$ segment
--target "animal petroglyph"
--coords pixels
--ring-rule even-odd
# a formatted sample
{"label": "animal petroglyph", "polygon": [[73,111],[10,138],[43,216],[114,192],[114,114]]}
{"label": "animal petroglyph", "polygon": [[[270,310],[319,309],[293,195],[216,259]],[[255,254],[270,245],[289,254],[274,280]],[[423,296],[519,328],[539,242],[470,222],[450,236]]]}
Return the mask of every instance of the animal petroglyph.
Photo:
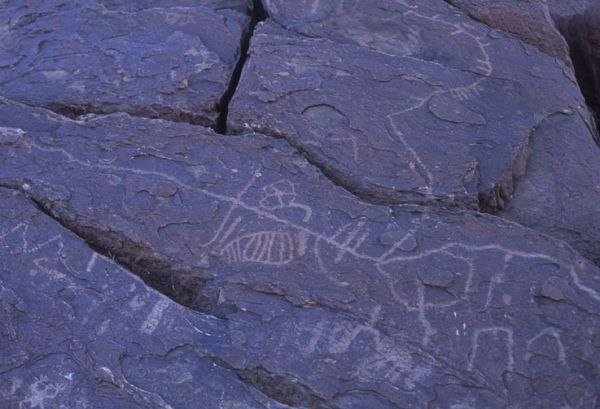
{"label": "animal petroglyph", "polygon": [[426,195],[431,195],[436,181],[434,174],[430,167],[421,157],[416,148],[409,143],[404,133],[397,124],[402,122],[404,116],[424,106],[435,96],[446,95],[450,98],[459,101],[465,101],[478,97],[483,90],[483,82],[493,74],[493,65],[487,48],[491,45],[480,36],[472,33],[471,28],[468,24],[447,22],[440,16],[428,16],[415,9],[411,8],[404,13],[405,16],[412,16],[434,22],[449,29],[450,36],[461,36],[471,42],[480,55],[473,55],[473,65],[472,69],[481,76],[466,84],[438,89],[434,89],[425,96],[413,98],[415,103],[401,110],[385,115],[389,124],[388,129],[397,140],[401,143],[412,158],[410,165],[411,169],[416,170],[426,183],[421,189]]}
{"label": "animal petroglyph", "polygon": [[[221,252],[225,259],[228,263],[241,262],[249,262],[270,265],[284,265],[290,263],[294,259],[297,249],[305,249],[306,245],[305,241],[308,237],[300,235],[293,235],[288,232],[282,231],[263,231],[244,235],[233,240],[226,245]],[[299,256],[303,255],[303,250],[300,250]]]}
{"label": "animal petroglyph", "polygon": [[[549,262],[563,268],[573,288],[581,291],[581,295],[594,302],[600,301],[600,295],[593,285],[584,280],[583,268],[575,258],[567,260],[532,251],[523,251],[507,245],[493,244],[470,244],[461,240],[417,242],[417,237],[422,237],[431,223],[417,223],[411,221],[412,227],[394,229],[383,238],[381,229],[359,217],[352,221],[335,219],[327,227],[310,225],[289,213],[280,210],[297,204],[298,189],[283,179],[262,187],[257,187],[258,171],[239,193],[228,195],[208,188],[188,184],[172,175],[155,170],[86,161],[61,148],[37,145],[26,138],[23,142],[33,151],[41,150],[66,159],[73,165],[79,165],[83,170],[117,175],[132,174],[165,180],[208,202],[218,202],[221,220],[215,227],[214,234],[202,244],[230,263],[262,263],[266,265],[282,265],[302,256],[309,266],[312,259],[325,273],[336,269],[331,266],[349,263],[381,275],[381,281],[389,291],[395,306],[415,325],[416,344],[433,345],[439,337],[449,335],[438,327],[437,321],[449,309],[460,310],[460,306],[470,304],[471,298],[481,295],[480,306],[493,304],[495,291],[500,289],[512,271],[508,268],[523,262]],[[377,347],[381,354],[364,361],[364,367],[383,371],[402,372],[384,359],[386,354],[398,362],[398,368],[407,364],[399,358],[405,356],[392,354],[386,341],[376,341],[381,335],[373,325],[361,324],[361,326],[333,325],[328,322],[318,327],[336,342],[311,337],[307,348],[335,354],[353,348],[358,337],[382,343]],[[464,337],[455,341],[471,344],[471,353],[463,359],[468,369],[474,370],[487,358],[480,348],[490,337],[501,346],[501,353],[506,353],[506,368],[511,371],[515,367],[514,343],[524,344],[533,336],[519,333],[513,328],[504,324],[467,330],[461,326]],[[151,332],[166,311],[164,307],[157,304],[141,329]],[[441,269],[440,277],[419,277],[419,259],[429,266],[433,264]],[[452,285],[452,298],[437,300],[429,290],[438,285]],[[26,226],[15,226],[0,236],[16,235],[16,243],[27,243]],[[481,263],[492,255],[506,263],[495,265],[496,271],[478,268]],[[531,341],[531,350],[542,339],[560,340],[550,333]],[[257,219],[270,227],[263,231],[253,222]],[[493,286],[482,289],[481,284],[492,282]],[[403,329],[392,322],[388,324],[399,331]],[[342,275],[349,268],[341,268],[336,274]],[[23,245],[27,248],[34,248],[35,244]],[[94,261],[90,259],[87,265],[93,267]],[[484,276],[475,276],[480,270]],[[393,378],[391,372],[385,376]],[[437,256],[439,261],[431,262]],[[563,354],[558,352],[560,361]]]}

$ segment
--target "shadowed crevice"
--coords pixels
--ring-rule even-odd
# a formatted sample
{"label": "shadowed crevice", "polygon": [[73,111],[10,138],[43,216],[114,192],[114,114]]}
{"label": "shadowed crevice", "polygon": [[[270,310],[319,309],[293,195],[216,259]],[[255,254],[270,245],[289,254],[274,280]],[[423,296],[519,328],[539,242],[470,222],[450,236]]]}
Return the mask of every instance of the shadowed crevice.
{"label": "shadowed crevice", "polygon": [[202,272],[174,268],[168,261],[152,250],[149,245],[142,242],[136,242],[108,228],[101,231],[96,227],[91,226],[76,221],[72,221],[62,215],[54,209],[54,205],[48,200],[37,198],[27,195],[28,198],[37,209],[80,238],[95,252],[113,260],[116,264],[139,277],[148,285],[183,306],[205,312],[197,307],[198,303],[197,296],[201,291],[208,279],[202,276]]}
{"label": "shadowed crevice", "polygon": [[600,5],[596,5],[589,8],[581,14],[565,18],[555,17],[555,24],[569,45],[569,52],[577,82],[588,107],[591,112],[596,143],[600,145],[600,30]]}
{"label": "shadowed crevice", "polygon": [[319,396],[309,387],[290,376],[287,377],[276,374],[259,365],[253,368],[236,368],[219,358],[214,356],[210,358],[215,365],[232,372],[236,373],[240,380],[250,387],[258,391],[269,398],[282,404],[292,407],[315,409],[332,409],[333,407],[323,398]]}
{"label": "shadowed crevice", "polygon": [[246,63],[251,40],[254,34],[255,29],[259,22],[265,21],[268,17],[261,0],[253,0],[253,6],[250,24],[246,31],[242,35],[239,52],[240,56],[234,69],[229,83],[227,89],[221,98],[217,106],[217,111],[219,112],[219,116],[215,125],[214,130],[218,133],[223,134],[227,134],[227,122],[229,110],[229,105],[236,91],[240,81],[243,69]]}
{"label": "shadowed crevice", "polygon": [[102,105],[89,104],[83,105],[70,105],[54,103],[52,104],[40,106],[64,117],[74,120],[78,120],[87,115],[107,115],[123,113],[133,117],[152,119],[157,119],[171,122],[184,123],[197,126],[210,127],[214,125],[212,120],[207,115],[196,114],[162,106],[152,105],[145,107],[127,106],[106,104]]}

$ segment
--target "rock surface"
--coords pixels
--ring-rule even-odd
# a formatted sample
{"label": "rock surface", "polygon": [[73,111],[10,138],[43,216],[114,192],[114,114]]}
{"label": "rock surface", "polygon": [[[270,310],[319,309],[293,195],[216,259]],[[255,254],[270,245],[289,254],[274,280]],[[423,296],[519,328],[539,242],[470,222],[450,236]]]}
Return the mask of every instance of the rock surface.
{"label": "rock surface", "polygon": [[249,23],[249,18],[240,12],[225,8],[217,12],[194,1],[171,0],[136,2],[123,2],[114,0],[70,2],[53,0],[49,2],[33,2],[29,7],[21,2],[12,2],[3,10],[4,32],[0,39],[2,58],[0,66],[0,94],[31,105],[43,106],[72,117],[87,113],[107,113],[121,111],[140,116],[157,117],[215,126],[219,115],[219,103],[227,88],[239,55],[240,40]]}
{"label": "rock surface", "polygon": [[[181,308],[155,294],[140,312],[135,292],[122,294],[103,282],[85,291],[121,300],[123,315],[137,317],[131,328],[139,328],[138,357],[127,360],[131,368],[108,366],[120,385],[145,379],[142,375],[155,365],[166,371],[189,362],[189,354],[209,357],[279,403],[300,407],[421,407],[429,403],[448,408],[458,405],[492,407],[543,402],[583,407],[597,398],[597,374],[590,376],[585,369],[599,366],[597,316],[600,311],[600,271],[564,245],[497,217],[408,206],[392,208],[365,204],[331,183],[284,142],[260,135],[218,136],[207,129],[117,114],[74,121],[5,101],[0,110],[4,122],[1,185],[24,192],[37,207],[86,240],[92,248],[111,256],[176,301],[203,314],[191,313],[199,320],[191,325],[176,324],[186,316]],[[77,314],[79,300],[95,296],[79,294],[48,268],[42,272],[57,289],[61,306]],[[92,264],[90,249],[85,256],[47,255],[48,261],[74,263],[72,275]],[[178,353],[164,347],[156,352],[143,341],[153,337],[155,326]],[[17,296],[33,287],[21,276],[11,276],[10,290]],[[154,399],[178,407],[164,383]],[[27,237],[10,242],[33,247],[41,246]],[[20,219],[7,223],[6,232],[19,232]],[[121,334],[118,323],[107,323],[107,333]],[[111,308],[95,325],[114,318]],[[123,292],[129,286],[115,282],[115,289]],[[181,339],[166,328],[182,331]],[[120,276],[130,276],[108,263]],[[30,249],[17,250],[27,259]],[[224,374],[221,383],[234,382]],[[103,276],[87,280],[111,280]],[[116,355],[128,357],[127,349]]]}
{"label": "rock surface", "polygon": [[[576,77],[592,115],[581,113],[575,116],[554,115],[541,122],[532,135],[530,147],[532,153],[522,181],[517,183],[513,198],[501,215],[507,217],[568,242],[596,264],[600,264],[600,216],[597,205],[600,192],[598,177],[600,173],[600,154],[593,141],[600,143],[597,130],[600,107],[600,23],[600,7],[592,2],[536,1],[525,2],[509,0],[489,4],[473,0],[450,0],[453,4],[491,25],[507,29],[547,53],[556,55],[548,41],[554,41],[554,36],[541,35],[552,28],[555,35],[562,31],[559,43],[564,43],[563,34],[569,45],[569,54],[558,57],[571,59]],[[509,14],[517,31],[513,30],[503,18]],[[537,23],[547,22],[546,29],[537,30]],[[534,37],[517,30],[530,30]],[[543,40],[544,44],[537,44],[536,40]],[[538,22],[530,24],[531,19]],[[511,14],[518,9],[518,14]]]}
{"label": "rock surface", "polygon": [[[600,268],[600,212],[600,150],[594,142],[593,123],[569,60],[543,49],[561,36],[533,46],[522,32],[510,34],[482,25],[445,1],[339,1],[146,0],[8,1],[0,11],[0,78],[0,146],[0,407],[13,409],[88,408],[316,408],[320,409],[373,408],[597,408],[600,404]],[[198,73],[200,88],[177,87],[178,78],[208,55],[217,55],[214,66]],[[512,10],[516,2],[501,1],[486,8],[467,0],[484,11]],[[572,29],[581,33],[594,27],[586,21],[569,17]],[[89,52],[87,60],[63,52],[67,44],[77,52]],[[67,91],[81,81],[86,82],[85,93]],[[587,10],[586,0],[574,1],[573,9]],[[523,11],[543,3],[522,2]],[[201,53],[184,54],[192,43]],[[68,68],[68,79],[53,74]],[[117,49],[126,59],[110,57]]]}
{"label": "rock surface", "polygon": [[34,205],[22,195],[0,189],[0,253],[2,260],[0,287],[1,324],[0,343],[2,358],[0,365],[0,401],[5,408],[175,408],[198,407],[259,408],[280,407],[247,385],[232,371],[217,364],[214,358],[203,352],[199,341],[205,336],[194,327],[199,325],[207,332],[218,326],[214,319],[191,313],[145,285],[140,280],[123,270],[112,261],[90,250],[82,240],[36,209]]}
{"label": "rock surface", "polygon": [[578,88],[568,82],[569,68],[541,53],[524,48],[522,44],[500,33],[468,20],[444,3],[426,2],[418,6],[398,6],[392,11],[358,2],[354,10],[331,10],[333,2],[321,2],[307,23],[296,22],[303,3],[268,2],[274,21],[282,14],[293,20],[280,23],[302,34],[280,29],[268,22],[260,26],[254,37],[239,89],[232,101],[229,118],[229,130],[253,129],[285,138],[307,154],[311,160],[352,192],[364,198],[383,203],[422,202],[454,202],[491,211],[502,209],[512,193],[513,180],[522,173],[526,159],[530,135],[541,120],[555,112],[562,112],[583,104]]}
{"label": "rock surface", "polygon": [[[447,1],[465,12],[471,17],[488,25],[507,31],[548,54],[567,61],[569,57],[569,48],[567,43],[557,27],[553,19],[554,5],[545,0],[504,0],[491,2],[483,2],[479,0],[449,0]],[[561,7],[560,12],[573,12],[573,10]]]}
{"label": "rock surface", "polygon": [[[495,212],[510,206],[506,216],[564,240],[594,260],[600,260],[600,218],[594,204],[599,201],[600,154],[594,142],[594,127],[570,64],[557,60],[502,33],[468,19],[444,2],[427,1],[414,5],[381,1],[374,5],[360,2],[344,7],[334,7],[335,2],[292,3],[274,0],[265,3],[273,21],[261,24],[254,35],[240,85],[229,111],[229,131],[236,132],[252,129],[287,140],[333,180],[362,199],[376,203],[441,203]],[[534,147],[532,138],[542,138],[536,130],[550,118],[569,116],[568,131],[577,135],[567,141],[563,132],[544,133],[549,150],[536,151],[536,164],[527,164]],[[521,196],[517,205],[508,205],[515,194]],[[515,183],[522,178],[524,185],[515,193]],[[534,179],[531,174],[544,174]],[[571,148],[564,152],[565,143]]]}

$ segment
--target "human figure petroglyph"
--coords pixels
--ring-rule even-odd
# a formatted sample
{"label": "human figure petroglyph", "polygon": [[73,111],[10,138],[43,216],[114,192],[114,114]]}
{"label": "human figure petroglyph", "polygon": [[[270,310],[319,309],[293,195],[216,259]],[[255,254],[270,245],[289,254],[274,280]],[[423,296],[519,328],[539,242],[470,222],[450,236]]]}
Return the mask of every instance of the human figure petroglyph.
{"label": "human figure petroglyph", "polygon": [[[473,265],[463,257],[454,254],[448,249],[441,251],[433,251],[423,258],[420,254],[391,257],[387,255],[377,266],[378,271],[386,278],[389,284],[389,290],[394,301],[403,307],[407,312],[416,314],[416,318],[422,330],[421,344],[424,346],[428,345],[431,339],[437,332],[433,325],[427,317],[427,311],[432,310],[444,310],[454,306],[468,298],[473,272]],[[423,282],[417,273],[425,267],[418,263],[427,260],[430,264],[432,259],[438,260],[428,267],[448,270],[458,281],[452,284],[456,289],[455,300],[432,302],[426,295],[426,286],[431,283]],[[403,273],[408,273],[406,278]],[[399,258],[403,262],[398,262]]]}
{"label": "human figure petroglyph", "polygon": [[544,338],[549,337],[553,339],[556,344],[557,350],[557,354],[556,358],[561,364],[566,365],[566,351],[561,339],[560,332],[557,328],[546,328],[527,341],[526,348],[525,361],[529,361],[534,355],[531,351],[532,346],[535,342]]}
{"label": "human figure petroglyph", "polygon": [[467,367],[468,371],[472,371],[474,368],[480,346],[480,337],[485,334],[491,334],[496,337],[503,333],[506,338],[505,343],[507,349],[506,368],[509,371],[513,371],[515,359],[514,356],[514,342],[513,329],[506,327],[490,327],[486,328],[479,328],[474,330],[472,337],[472,347]]}
{"label": "human figure petroglyph", "polygon": [[402,381],[408,388],[416,380],[428,373],[429,368],[415,363],[410,353],[401,346],[404,342],[396,342],[393,337],[383,334],[376,326],[381,314],[381,306],[374,306],[366,322],[360,323],[348,321],[334,322],[322,318],[313,328],[309,341],[300,345],[301,349],[305,355],[311,355],[316,353],[337,354],[350,354],[353,348],[364,348],[364,343],[369,342],[373,344],[371,352],[355,362],[354,369],[360,378],[367,381],[373,379],[385,379],[394,384]]}

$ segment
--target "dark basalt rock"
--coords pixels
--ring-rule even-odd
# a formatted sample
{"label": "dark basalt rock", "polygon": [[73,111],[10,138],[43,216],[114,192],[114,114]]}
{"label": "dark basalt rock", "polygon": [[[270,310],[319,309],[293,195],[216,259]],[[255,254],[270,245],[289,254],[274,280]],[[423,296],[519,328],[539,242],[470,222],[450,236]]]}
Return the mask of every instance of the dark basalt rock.
{"label": "dark basalt rock", "polygon": [[[108,259],[90,250],[82,240],[36,209],[23,195],[0,188],[0,255],[2,259],[0,287],[0,351],[0,405],[5,408],[79,408],[83,409],[220,407],[237,408],[264,408],[281,407],[239,379],[235,372],[221,366],[200,347],[202,338],[209,337],[208,332],[219,331],[218,320],[189,312],[155,291]],[[201,326],[206,335],[198,331],[194,326]]]}
{"label": "dark basalt rock", "polygon": [[303,9],[301,4],[272,1],[267,8],[274,21],[302,35],[298,35],[267,23],[260,26],[254,37],[240,86],[230,106],[229,127],[231,131],[255,130],[286,139],[340,184],[364,199],[378,203],[440,202],[495,211],[503,208],[512,195],[514,181],[522,172],[526,161],[530,136],[541,120],[554,113],[572,111],[582,104],[577,87],[568,82],[569,70],[566,65],[500,33],[467,19],[445,3],[425,2],[411,6],[398,3],[393,10],[360,3],[351,9],[333,7],[333,2],[319,2],[309,18],[295,12]]}
{"label": "dark basalt rock", "polygon": [[[2,227],[9,264],[2,278],[13,299],[31,299],[36,293],[29,279],[48,283],[51,289],[40,289],[48,311],[59,310],[48,323],[11,300],[11,326],[33,326],[44,340],[46,331],[89,334],[81,343],[94,352],[64,352],[64,369],[46,376],[48,400],[61,400],[66,374],[85,372],[105,381],[82,393],[90,400],[96,396],[136,403],[136,393],[146,397],[148,407],[190,407],[183,392],[208,383],[207,406],[220,396],[248,399],[257,407],[270,399],[297,407],[341,408],[441,407],[502,407],[514,404],[584,407],[597,400],[600,357],[596,341],[600,303],[600,271],[563,244],[503,219],[470,212],[403,206],[393,208],[366,204],[333,184],[283,141],[260,135],[220,136],[200,127],[115,114],[72,121],[46,111],[5,101],[0,108],[2,139],[0,185],[21,191],[42,211],[176,301],[202,313],[189,312],[143,287],[110,261],[78,245],[58,245],[39,254],[35,253],[60,227],[25,229],[30,213],[6,200]],[[58,342],[23,347],[9,356],[22,359],[7,376],[4,400],[16,405],[34,399],[29,391],[40,389],[33,377],[49,372],[63,352],[31,365],[32,357],[69,347],[57,333]],[[209,384],[203,365],[209,360],[222,378]],[[127,331],[114,347],[102,335],[115,337]],[[37,271],[31,276],[7,274],[16,271]],[[107,302],[87,313],[96,299]],[[94,316],[95,325],[74,317]],[[13,340],[29,332],[15,329]],[[98,329],[91,334],[82,328],[84,324]],[[76,279],[83,289],[68,283]],[[25,379],[18,387],[11,380]],[[36,217],[50,223],[39,211]]]}
{"label": "dark basalt rock", "polygon": [[[593,106],[595,20],[588,0],[501,1],[485,6],[472,0],[377,1],[187,0],[5,0],[0,8],[0,225],[0,408],[284,409],[483,408],[597,408],[600,404],[600,267],[600,220],[596,205],[600,191],[600,155],[588,106]],[[583,59],[570,66],[561,30],[573,54],[577,43]],[[585,65],[590,80],[587,88],[580,71]]]}
{"label": "dark basalt rock", "polygon": [[[107,113],[121,111],[135,115],[189,122],[215,127],[219,113],[218,104],[227,87],[238,58],[241,38],[249,23],[249,17],[231,9],[223,9],[218,12],[190,1],[173,1],[118,2],[106,0],[78,2],[52,1],[38,8],[36,3],[28,7],[19,2],[11,2],[3,12],[7,25],[0,39],[0,47],[3,55],[0,67],[0,94],[33,105],[46,107],[67,116],[75,117],[88,113]],[[225,4],[234,2],[216,2]]]}
{"label": "dark basalt rock", "polygon": [[[252,129],[288,140],[333,180],[361,198],[374,203],[442,203],[447,206],[464,206],[488,212],[499,212],[511,202],[520,177],[528,187],[518,190],[523,197],[503,215],[565,240],[593,260],[600,259],[599,220],[594,210],[586,210],[573,195],[592,205],[600,200],[597,182],[600,166],[592,122],[570,65],[468,19],[446,4],[423,2],[413,6],[398,4],[392,9],[358,3],[352,8],[334,7],[333,2],[314,2],[314,9],[302,4],[275,1],[267,2],[271,19],[290,30],[283,30],[272,24],[262,24],[254,37],[238,93],[233,97],[229,118],[231,132]],[[565,142],[565,134],[554,132],[545,143],[549,150],[536,153],[536,166],[527,164],[539,126],[555,116],[569,116],[568,128],[578,136]],[[566,144],[570,145],[568,165],[561,152]],[[546,175],[535,181],[526,174],[530,172]]]}
{"label": "dark basalt rock", "polygon": [[545,0],[504,0],[489,2],[478,0],[446,0],[451,4],[462,10],[474,19],[490,26],[504,30],[512,34],[552,56],[565,60],[569,60],[569,47],[553,20],[554,8],[552,3]]}
{"label": "dark basalt rock", "polygon": [[[555,115],[546,119],[537,127],[531,138],[531,156],[523,178],[516,186],[513,199],[501,215],[566,241],[595,263],[600,265],[600,219],[597,205],[600,193],[598,178],[600,174],[600,152],[593,142],[599,143],[597,130],[600,105],[600,9],[591,2],[520,2],[509,0],[491,4],[470,0],[452,0],[451,2],[488,23],[515,32],[498,16],[517,8],[523,12],[513,20],[514,24],[524,30],[535,28],[537,24],[528,24],[532,10],[545,10],[545,15],[552,14],[552,20],[539,18],[538,22],[545,21],[561,32],[569,46],[570,60],[579,86],[591,113],[581,112],[576,116]],[[516,33],[531,44],[531,39],[523,33]],[[539,36],[547,41],[553,37]]]}

